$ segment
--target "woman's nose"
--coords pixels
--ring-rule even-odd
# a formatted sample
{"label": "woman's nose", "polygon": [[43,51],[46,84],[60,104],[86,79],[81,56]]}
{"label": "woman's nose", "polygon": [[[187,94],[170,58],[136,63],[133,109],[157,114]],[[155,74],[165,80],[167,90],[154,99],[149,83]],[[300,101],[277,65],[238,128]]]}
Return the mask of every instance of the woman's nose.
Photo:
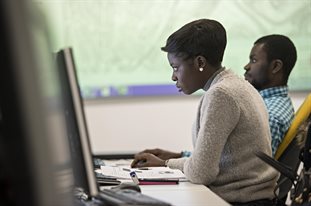
{"label": "woman's nose", "polygon": [[174,74],[173,72],[171,79],[173,80],[171,81],[177,81],[177,78]]}
{"label": "woman's nose", "polygon": [[250,63],[246,64],[244,67],[244,71],[245,69],[246,71],[250,69],[249,64]]}

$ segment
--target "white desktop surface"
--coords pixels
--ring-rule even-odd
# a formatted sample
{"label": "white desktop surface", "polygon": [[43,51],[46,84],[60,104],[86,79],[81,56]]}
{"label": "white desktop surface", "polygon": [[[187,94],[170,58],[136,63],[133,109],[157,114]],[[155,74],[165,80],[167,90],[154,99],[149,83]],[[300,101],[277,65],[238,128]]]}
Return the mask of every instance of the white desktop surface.
{"label": "white desktop surface", "polygon": [[[140,185],[142,193],[150,196],[164,201],[170,203],[174,206],[226,206],[231,205],[226,202],[204,185],[196,184],[191,183],[187,181],[182,181],[175,185]],[[105,160],[105,164],[108,165],[120,166],[121,165],[129,165],[133,160]],[[120,180],[123,182],[132,181],[130,180]],[[105,188],[104,186],[100,188]]]}
{"label": "white desktop surface", "polygon": [[142,193],[153,197],[170,203],[175,206],[225,206],[230,205],[214,193],[204,185],[193,184],[189,182],[181,182],[177,185],[140,185]]}

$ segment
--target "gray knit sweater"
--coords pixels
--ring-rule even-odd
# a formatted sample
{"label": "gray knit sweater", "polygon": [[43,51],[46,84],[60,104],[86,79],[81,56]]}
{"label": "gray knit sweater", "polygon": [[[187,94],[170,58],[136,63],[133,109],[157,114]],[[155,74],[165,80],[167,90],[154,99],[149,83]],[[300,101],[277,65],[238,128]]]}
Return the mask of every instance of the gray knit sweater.
{"label": "gray knit sweater", "polygon": [[228,202],[246,202],[254,200],[267,198],[271,199],[274,197],[273,193],[279,174],[273,169],[256,157],[254,151],[261,151],[267,154],[271,155],[271,140],[268,119],[268,114],[264,103],[261,96],[248,82],[234,74],[231,70],[225,70],[216,75],[210,86],[202,97],[198,108],[197,117],[193,127],[193,140],[194,148],[191,157],[187,158],[171,159],[167,162],[170,168],[176,168],[182,170],[186,176],[191,182],[205,185]]}

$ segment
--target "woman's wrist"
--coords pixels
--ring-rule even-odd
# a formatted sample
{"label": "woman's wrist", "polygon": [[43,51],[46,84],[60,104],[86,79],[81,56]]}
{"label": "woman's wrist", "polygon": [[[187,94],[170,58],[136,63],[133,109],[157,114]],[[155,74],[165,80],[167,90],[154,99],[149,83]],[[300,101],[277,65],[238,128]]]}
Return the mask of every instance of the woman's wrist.
{"label": "woman's wrist", "polygon": [[191,156],[191,152],[189,151],[182,151],[181,153],[181,157],[190,157]]}
{"label": "woman's wrist", "polygon": [[169,159],[174,158],[181,158],[182,156],[182,152],[178,152],[180,153],[173,153]]}

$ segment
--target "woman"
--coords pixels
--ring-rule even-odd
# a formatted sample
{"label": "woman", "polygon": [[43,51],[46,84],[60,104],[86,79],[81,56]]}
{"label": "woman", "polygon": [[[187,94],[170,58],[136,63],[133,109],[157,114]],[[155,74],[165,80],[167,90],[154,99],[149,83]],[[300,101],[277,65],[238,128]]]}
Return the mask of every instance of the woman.
{"label": "woman", "polygon": [[221,64],[226,44],[226,31],[220,23],[214,20],[200,19],[187,24],[172,34],[168,39],[165,47],[160,48],[168,54],[168,60],[173,70],[172,79],[182,93],[191,94],[200,89],[205,91],[200,101],[195,122],[193,126],[193,142],[194,148],[190,157],[182,157],[182,153],[175,153],[159,149],[151,150],[146,150],[135,155],[132,167],[163,166],[182,170],[189,181],[207,186],[213,191],[227,201],[234,205],[244,204],[249,205],[273,205],[273,192],[279,174],[255,156],[254,152],[261,151],[271,155],[271,140],[268,121],[268,115],[263,100],[256,90],[247,82],[236,75],[230,70],[225,69]]}

